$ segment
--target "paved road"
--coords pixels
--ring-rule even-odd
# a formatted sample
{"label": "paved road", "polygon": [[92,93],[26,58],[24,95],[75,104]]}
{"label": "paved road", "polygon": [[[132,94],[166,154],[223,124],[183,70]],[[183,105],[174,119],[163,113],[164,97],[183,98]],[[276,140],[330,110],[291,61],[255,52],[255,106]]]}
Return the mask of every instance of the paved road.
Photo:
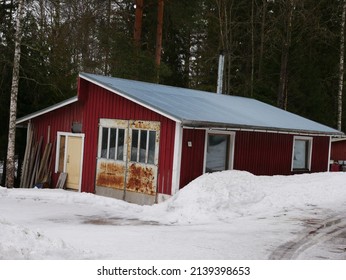
{"label": "paved road", "polygon": [[300,233],[296,239],[287,242],[276,248],[269,257],[269,259],[274,260],[307,259],[311,260],[316,259],[327,259],[346,260],[346,214],[344,215],[337,215],[324,219],[309,219],[303,220],[307,229]]}

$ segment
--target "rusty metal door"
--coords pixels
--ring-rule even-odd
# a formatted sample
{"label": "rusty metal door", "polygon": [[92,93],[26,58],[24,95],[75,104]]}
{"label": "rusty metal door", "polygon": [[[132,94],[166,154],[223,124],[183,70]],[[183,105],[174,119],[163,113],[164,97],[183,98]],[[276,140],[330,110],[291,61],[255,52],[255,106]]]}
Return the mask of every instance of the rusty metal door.
{"label": "rusty metal door", "polygon": [[158,164],[158,153],[160,129],[160,122],[144,121],[100,119],[98,152],[96,182],[96,193],[123,199],[128,200],[134,200],[129,196],[139,194],[154,196],[156,195]]}
{"label": "rusty metal door", "polygon": [[160,134],[160,123],[152,121],[129,121],[128,156],[128,162],[126,178],[126,191],[135,192],[150,195],[156,195],[158,167],[158,158]]}
{"label": "rusty metal door", "polygon": [[110,188],[123,191],[125,190],[125,182],[127,155],[127,143],[126,139],[128,134],[128,121],[120,120],[100,119],[99,132],[98,156],[97,163],[96,187],[101,187]]}

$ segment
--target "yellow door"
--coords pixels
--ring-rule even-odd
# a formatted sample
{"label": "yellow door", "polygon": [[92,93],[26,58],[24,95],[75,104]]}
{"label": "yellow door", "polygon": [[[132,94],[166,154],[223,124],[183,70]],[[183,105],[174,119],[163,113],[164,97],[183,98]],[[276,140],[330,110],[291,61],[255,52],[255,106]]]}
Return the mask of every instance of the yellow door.
{"label": "yellow door", "polygon": [[79,190],[80,186],[81,172],[81,162],[82,150],[83,138],[81,137],[69,136],[68,138],[67,149],[66,168],[67,178],[66,187],[70,189],[72,189]]}

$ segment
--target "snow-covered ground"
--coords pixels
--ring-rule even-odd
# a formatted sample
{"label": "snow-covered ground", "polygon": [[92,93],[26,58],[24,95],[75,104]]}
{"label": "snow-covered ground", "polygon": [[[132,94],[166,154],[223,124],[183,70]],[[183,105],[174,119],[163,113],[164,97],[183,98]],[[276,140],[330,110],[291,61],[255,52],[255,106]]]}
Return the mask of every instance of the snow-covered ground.
{"label": "snow-covered ground", "polygon": [[0,188],[0,259],[6,260],[31,259],[93,259],[104,260],[108,259],[147,260],[151,259],[174,260],[192,259],[226,260],[311,259],[346,259],[346,173],[323,173],[288,176],[255,176],[247,172],[235,171],[224,171],[201,176],[192,182],[170,199],[163,203],[151,206],[140,206],[109,198],[83,193],[79,193],[55,189],[10,189]]}

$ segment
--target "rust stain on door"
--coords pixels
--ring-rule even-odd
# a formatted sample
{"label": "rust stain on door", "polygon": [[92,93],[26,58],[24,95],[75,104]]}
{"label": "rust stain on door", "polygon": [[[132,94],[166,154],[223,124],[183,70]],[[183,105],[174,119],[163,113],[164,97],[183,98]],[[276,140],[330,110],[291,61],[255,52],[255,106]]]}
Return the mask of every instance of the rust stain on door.
{"label": "rust stain on door", "polygon": [[129,191],[137,192],[151,195],[155,195],[156,191],[156,185],[155,166],[151,167],[141,165],[139,164],[134,163],[129,166],[127,175],[127,179],[126,190]]}
{"label": "rust stain on door", "polygon": [[125,167],[122,163],[112,162],[100,162],[98,169],[96,183],[97,186],[100,186],[113,188],[120,189],[124,189],[125,175]]}

